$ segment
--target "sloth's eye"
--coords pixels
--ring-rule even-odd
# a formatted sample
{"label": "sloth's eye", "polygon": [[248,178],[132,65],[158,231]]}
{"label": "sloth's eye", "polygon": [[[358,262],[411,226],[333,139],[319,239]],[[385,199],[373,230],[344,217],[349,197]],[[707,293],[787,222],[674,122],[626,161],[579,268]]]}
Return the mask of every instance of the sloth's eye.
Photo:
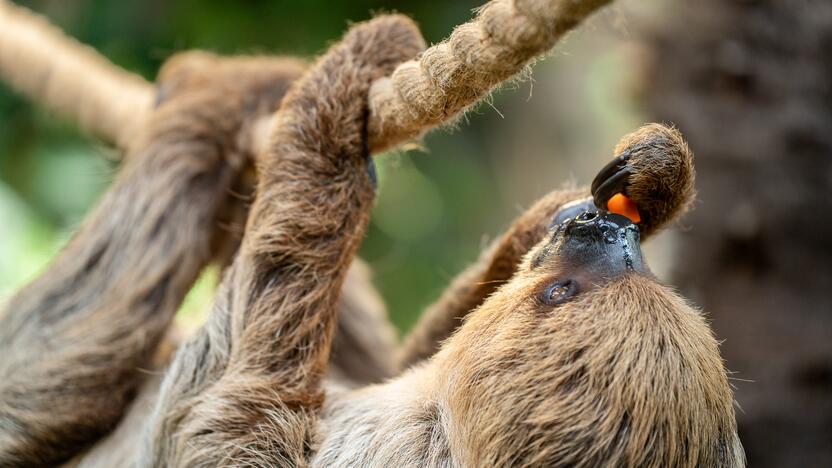
{"label": "sloth's eye", "polygon": [[559,305],[565,302],[578,293],[578,286],[577,282],[571,279],[567,279],[554,282],[541,292],[540,298],[546,305],[554,306]]}

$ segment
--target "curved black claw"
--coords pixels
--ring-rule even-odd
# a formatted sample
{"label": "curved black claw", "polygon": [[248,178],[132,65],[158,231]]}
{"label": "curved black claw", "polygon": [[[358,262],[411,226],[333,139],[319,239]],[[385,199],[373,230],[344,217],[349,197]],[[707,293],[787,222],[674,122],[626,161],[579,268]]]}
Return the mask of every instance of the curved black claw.
{"label": "curved black claw", "polygon": [[627,164],[630,157],[630,151],[624,151],[598,172],[591,185],[591,192],[595,206],[601,209],[605,210],[607,201],[615,194],[624,192],[629,183],[629,179],[633,172],[632,168]]}
{"label": "curved black claw", "polygon": [[631,154],[630,150],[626,150],[617,156],[600,170],[595,177],[591,185],[591,193],[594,193],[602,183],[616,172],[626,167]]}

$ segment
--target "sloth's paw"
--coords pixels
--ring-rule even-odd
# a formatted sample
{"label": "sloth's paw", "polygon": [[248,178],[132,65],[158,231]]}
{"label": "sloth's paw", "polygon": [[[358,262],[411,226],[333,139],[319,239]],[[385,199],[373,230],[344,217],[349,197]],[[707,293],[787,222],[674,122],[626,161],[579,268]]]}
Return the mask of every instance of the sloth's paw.
{"label": "sloth's paw", "polygon": [[[616,211],[612,204],[626,205],[628,199],[635,204],[639,219],[638,224],[643,234],[650,234],[681,214],[689,207],[695,197],[693,155],[678,130],[654,123],[646,125],[622,138],[615,149],[616,157],[596,175],[591,187],[593,201],[598,208]],[[626,198],[615,196],[622,193]]]}

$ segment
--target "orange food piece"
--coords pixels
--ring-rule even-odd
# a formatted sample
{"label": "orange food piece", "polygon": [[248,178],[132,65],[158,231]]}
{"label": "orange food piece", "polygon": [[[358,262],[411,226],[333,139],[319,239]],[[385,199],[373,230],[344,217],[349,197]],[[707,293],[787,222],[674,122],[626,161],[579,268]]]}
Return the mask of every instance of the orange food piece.
{"label": "orange food piece", "polygon": [[607,203],[607,210],[610,212],[622,215],[628,218],[635,223],[639,223],[641,219],[636,203],[623,194],[619,193],[612,196]]}

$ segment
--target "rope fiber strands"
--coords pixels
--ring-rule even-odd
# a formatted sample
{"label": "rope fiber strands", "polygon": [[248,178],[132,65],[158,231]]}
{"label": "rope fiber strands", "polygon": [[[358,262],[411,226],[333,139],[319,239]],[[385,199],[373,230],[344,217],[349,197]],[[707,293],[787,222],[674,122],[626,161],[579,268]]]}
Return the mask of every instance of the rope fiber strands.
{"label": "rope fiber strands", "polygon": [[[446,40],[427,49],[416,59],[401,64],[392,74],[373,83],[369,97],[369,138],[371,149],[378,152],[419,136],[429,129],[451,120],[491,92],[497,85],[521,72],[532,60],[551,49],[562,36],[611,0],[493,0],[480,8],[474,20],[457,27]],[[93,50],[68,37],[41,17],[25,9],[0,0],[0,77],[34,101],[79,121],[82,127],[122,147],[127,146],[133,133],[152,109],[153,86],[137,76],[121,69]],[[257,125],[259,132],[253,136],[255,149],[266,143],[263,132],[270,125]]]}

